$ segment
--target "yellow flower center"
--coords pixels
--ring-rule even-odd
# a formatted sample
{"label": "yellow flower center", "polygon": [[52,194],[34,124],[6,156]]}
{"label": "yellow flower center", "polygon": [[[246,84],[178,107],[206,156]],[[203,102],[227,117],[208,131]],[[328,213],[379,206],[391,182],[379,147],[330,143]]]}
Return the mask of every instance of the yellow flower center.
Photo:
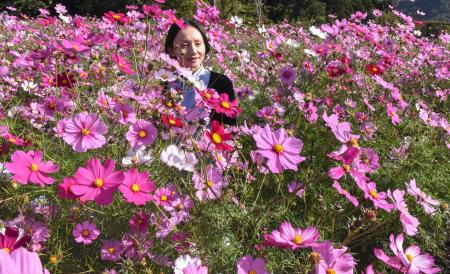
{"label": "yellow flower center", "polygon": [[374,67],[371,69],[375,72],[377,72],[379,70],[375,67]]}
{"label": "yellow flower center", "polygon": [[295,236],[293,240],[295,244],[301,244],[303,240],[301,236],[302,235],[295,235]]}
{"label": "yellow flower center", "polygon": [[30,165],[32,166],[30,167],[31,171],[35,172],[38,171],[39,168],[37,164],[34,163]]}
{"label": "yellow flower center", "polygon": [[96,180],[95,178],[94,185],[99,188],[103,186],[104,182],[101,178],[97,178]]}
{"label": "yellow flower center", "polygon": [[133,192],[138,192],[140,189],[139,185],[137,183],[133,183],[135,184],[132,184],[131,189]]}
{"label": "yellow flower center", "polygon": [[49,259],[52,264],[56,264],[58,261],[58,256],[56,255],[51,255]]}
{"label": "yellow flower center", "polygon": [[89,236],[90,233],[88,229],[84,229],[82,232],[82,235],[85,237]]}
{"label": "yellow flower center", "polygon": [[413,262],[412,261],[414,257],[414,256],[410,254],[406,254],[406,257],[409,262]]}
{"label": "yellow flower center", "polygon": [[344,163],[343,167],[346,172],[348,172],[350,170],[350,166],[345,164]]}
{"label": "yellow flower center", "polygon": [[163,79],[167,79],[170,77],[166,74],[162,74],[161,77]]}
{"label": "yellow flower center", "polygon": [[8,253],[12,252],[11,251],[8,247],[3,247],[5,248],[1,249]]}
{"label": "yellow flower center", "polygon": [[230,106],[229,102],[223,101],[222,103],[221,101],[221,106],[224,108],[229,109],[230,107]]}
{"label": "yellow flower center", "polygon": [[133,164],[137,162],[137,157],[136,156],[132,156],[131,159],[131,161]]}
{"label": "yellow flower center", "polygon": [[214,186],[214,183],[211,181],[207,181],[207,183],[206,183],[209,188],[210,186],[210,188]]}
{"label": "yellow flower center", "polygon": [[283,152],[283,148],[281,144],[277,144],[273,146],[273,150],[278,153],[282,153]]}
{"label": "yellow flower center", "polygon": [[177,123],[176,122],[174,119],[169,119],[169,124],[173,125]]}
{"label": "yellow flower center", "polygon": [[144,220],[142,218],[138,218],[140,219],[137,219],[137,224],[139,225],[143,224]]}
{"label": "yellow flower center", "polygon": [[166,195],[162,195],[160,198],[160,200],[164,202],[168,200],[168,197]]}
{"label": "yellow flower center", "polygon": [[351,146],[358,148],[359,148],[359,145],[357,139],[353,138],[351,138],[350,142],[349,142]]}
{"label": "yellow flower center", "polygon": [[83,128],[82,131],[81,131],[84,136],[86,136],[90,134],[90,133],[89,129],[85,128]]}
{"label": "yellow flower center", "polygon": [[209,93],[205,93],[205,98],[207,99],[209,99],[213,96]]}
{"label": "yellow flower center", "polygon": [[220,144],[222,141],[221,136],[217,133],[213,133],[212,138],[215,143]]}
{"label": "yellow flower center", "polygon": [[378,193],[374,190],[372,190],[368,193],[375,199],[379,198],[378,197]]}
{"label": "yellow flower center", "polygon": [[62,80],[63,85],[64,84],[67,84],[68,82],[68,81],[64,79],[65,80]]}
{"label": "yellow flower center", "polygon": [[253,270],[248,271],[248,274],[257,274],[257,272],[256,271],[252,269]]}
{"label": "yellow flower center", "polygon": [[121,18],[120,15],[114,14],[112,17],[115,19],[120,19]]}
{"label": "yellow flower center", "polygon": [[12,143],[16,143],[18,141],[14,138],[9,138],[8,141]]}
{"label": "yellow flower center", "polygon": [[108,247],[108,252],[109,254],[113,254],[114,253],[116,249],[114,247],[110,247],[109,249]]}
{"label": "yellow flower center", "polygon": [[139,137],[143,138],[147,136],[145,135],[147,135],[145,131],[141,130],[140,132],[139,130]]}
{"label": "yellow flower center", "polygon": [[333,269],[329,268],[326,270],[326,274],[336,274],[336,271]]}

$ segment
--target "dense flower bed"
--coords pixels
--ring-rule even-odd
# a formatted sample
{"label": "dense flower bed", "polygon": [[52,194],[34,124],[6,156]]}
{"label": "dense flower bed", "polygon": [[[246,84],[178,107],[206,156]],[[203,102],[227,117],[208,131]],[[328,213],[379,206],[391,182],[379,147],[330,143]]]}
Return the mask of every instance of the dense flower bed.
{"label": "dense flower bed", "polygon": [[[47,267],[52,273],[95,272],[153,273],[157,271],[181,273],[382,273],[393,271],[404,273],[436,273],[449,267],[445,263],[450,185],[448,178],[450,140],[449,109],[449,34],[431,38],[420,37],[411,18],[395,10],[385,14],[375,9],[371,14],[357,12],[349,19],[314,27],[287,24],[250,27],[234,16],[231,21],[219,19],[219,10],[198,1],[195,17],[207,31],[213,50],[206,65],[230,76],[239,99],[233,100],[199,84],[191,74],[163,52],[164,35],[172,23],[184,24],[172,11],[161,10],[158,5],[129,6],[127,14],[109,12],[99,19],[67,15],[64,6],[56,5],[57,18],[44,9],[36,19],[15,15],[13,9],[0,15],[0,75],[1,193],[0,270],[10,274],[13,268],[32,269],[40,273]],[[175,89],[164,90],[165,82],[181,81],[196,88],[195,108],[188,111],[180,105],[182,93]],[[238,126],[232,127],[209,121],[211,111],[238,118]]]}

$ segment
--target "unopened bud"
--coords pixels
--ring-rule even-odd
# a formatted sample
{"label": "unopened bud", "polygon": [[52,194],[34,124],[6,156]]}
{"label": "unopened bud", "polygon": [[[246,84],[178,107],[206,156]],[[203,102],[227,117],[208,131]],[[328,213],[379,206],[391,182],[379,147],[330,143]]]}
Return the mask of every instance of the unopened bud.
{"label": "unopened bud", "polygon": [[321,257],[319,253],[315,251],[313,251],[312,253],[311,251],[309,258],[311,263],[314,264],[314,265],[319,263],[321,259]]}
{"label": "unopened bud", "polygon": [[372,220],[372,221],[376,219],[376,211],[372,210],[365,210],[365,220]]}
{"label": "unopened bud", "polygon": [[449,207],[448,203],[442,203],[441,208],[444,212],[448,212],[449,211]]}

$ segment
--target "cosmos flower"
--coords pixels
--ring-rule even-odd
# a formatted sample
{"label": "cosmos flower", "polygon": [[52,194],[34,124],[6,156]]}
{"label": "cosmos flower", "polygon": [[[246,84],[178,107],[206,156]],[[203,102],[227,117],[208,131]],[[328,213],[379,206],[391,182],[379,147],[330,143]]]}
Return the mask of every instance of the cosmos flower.
{"label": "cosmos flower", "polygon": [[126,138],[131,144],[134,149],[137,149],[145,145],[150,145],[156,140],[158,133],[157,129],[149,122],[141,119],[138,119],[134,124],[130,126],[128,131],[126,134]]}
{"label": "cosmos flower", "polygon": [[299,248],[304,248],[309,247],[316,243],[319,237],[319,231],[314,227],[307,227],[306,229],[294,228],[292,226],[289,222],[283,222],[280,226],[279,230],[273,230],[271,234],[265,234],[264,237],[266,245],[272,246],[276,246],[282,248],[288,249],[295,250]]}
{"label": "cosmos flower", "polygon": [[16,150],[11,157],[11,162],[4,163],[6,168],[11,174],[13,174],[12,178],[17,182],[21,184],[26,184],[29,182],[37,184],[41,186],[45,186],[47,184],[53,184],[55,180],[52,178],[46,175],[50,173],[54,173],[59,171],[59,167],[51,161],[42,162],[43,153],[39,150],[35,151],[31,151],[25,152],[20,150]]}
{"label": "cosmos flower", "polygon": [[303,145],[302,141],[300,139],[289,137],[286,131],[282,127],[274,132],[270,128],[267,124],[265,128],[261,129],[257,134],[253,135],[255,141],[258,148],[259,149],[255,151],[267,159],[267,166],[272,173],[280,173],[287,169],[297,170],[297,165],[307,158],[300,156]]}
{"label": "cosmos flower", "polygon": [[258,257],[254,259],[250,254],[239,259],[238,263],[237,264],[237,274],[269,274],[265,267],[265,262],[263,258]]}
{"label": "cosmos flower", "polygon": [[124,179],[122,183],[119,187],[119,189],[122,193],[124,197],[128,202],[133,203],[137,205],[143,205],[153,199],[151,193],[155,190],[155,185],[153,181],[149,180],[149,176],[147,172],[143,172],[139,173],[134,167],[124,174]]}
{"label": "cosmos flower", "polygon": [[85,152],[90,149],[100,148],[105,144],[106,140],[103,135],[107,133],[107,127],[100,118],[98,114],[90,114],[86,112],[82,112],[69,119],[65,119],[63,123],[63,128],[62,137],[65,142],[72,146],[73,149],[78,152]]}
{"label": "cosmos flower", "polygon": [[106,160],[103,165],[101,163],[99,159],[94,158],[87,161],[86,167],[79,167],[75,174],[74,178],[77,183],[70,186],[72,192],[79,197],[80,201],[84,202],[93,200],[99,205],[109,205],[113,199],[113,193],[122,182],[124,177],[123,172],[121,171],[115,171],[115,162],[112,160]]}
{"label": "cosmos flower", "polygon": [[72,234],[74,237],[76,242],[86,244],[90,244],[100,235],[100,231],[94,223],[90,223],[90,222],[86,220],[81,223],[76,224]]}

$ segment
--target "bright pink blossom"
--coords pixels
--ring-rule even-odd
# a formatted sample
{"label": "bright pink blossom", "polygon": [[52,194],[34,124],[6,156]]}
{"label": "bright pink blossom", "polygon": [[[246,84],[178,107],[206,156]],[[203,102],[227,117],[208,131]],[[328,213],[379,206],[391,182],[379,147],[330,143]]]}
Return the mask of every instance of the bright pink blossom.
{"label": "bright pink blossom", "polygon": [[267,158],[267,166],[272,173],[280,173],[287,169],[297,170],[297,165],[307,158],[300,156],[303,145],[302,141],[300,139],[289,137],[286,131],[282,127],[274,132],[270,128],[267,124],[265,128],[261,129],[257,134],[253,135],[255,141],[258,148],[256,152],[266,158]]}
{"label": "bright pink blossom", "polygon": [[240,258],[237,264],[237,274],[269,274],[265,267],[265,262],[263,258],[258,257],[254,259],[251,255],[248,255],[241,258]]}
{"label": "bright pink blossom", "polygon": [[132,66],[123,56],[114,54],[111,56],[112,60],[118,67],[121,71],[127,74],[133,74],[134,72],[132,68]]}
{"label": "bright pink blossom", "polygon": [[338,181],[334,181],[333,185],[332,186],[337,190],[339,194],[344,195],[345,198],[349,201],[356,207],[357,207],[359,203],[358,202],[357,198],[356,198],[353,196],[351,194],[341,187]]}
{"label": "bright pink blossom", "polygon": [[236,98],[234,100],[230,101],[229,102],[229,97],[227,93],[221,93],[218,98],[215,99],[215,105],[214,109],[217,113],[221,113],[226,115],[228,117],[232,118],[236,118],[241,111],[242,111],[238,106],[238,102]]}
{"label": "bright pink blossom", "polygon": [[403,230],[407,235],[412,236],[418,233],[418,227],[420,223],[418,219],[410,214],[407,207],[406,203],[404,200],[405,191],[404,191],[397,189],[392,192],[388,189],[388,194],[389,198],[393,201],[394,205],[396,208],[400,213],[400,220],[402,224],[403,228]]}
{"label": "bright pink blossom", "polygon": [[86,220],[81,223],[76,224],[72,234],[74,237],[76,242],[86,244],[90,244],[100,235],[100,231],[94,223],[90,223],[90,222]]}
{"label": "bright pink blossom", "polygon": [[370,199],[374,204],[375,209],[376,208],[381,208],[389,212],[394,208],[394,205],[390,204],[386,199],[387,199],[387,193],[385,192],[379,192],[377,191],[375,182],[368,182],[370,183],[366,183],[362,184],[362,190],[364,191],[365,197],[366,199]]}
{"label": "bright pink blossom", "polygon": [[133,203],[137,205],[143,205],[153,199],[151,194],[155,189],[155,185],[153,181],[149,180],[149,176],[147,172],[143,172],[139,173],[136,169],[132,168],[128,172],[124,173],[124,178],[123,182],[119,187],[119,189],[122,193],[124,197],[128,202]]}
{"label": "bright pink blossom", "polygon": [[158,133],[157,129],[149,122],[141,119],[138,119],[134,124],[130,126],[128,131],[126,134],[126,140],[130,141],[131,145],[135,150],[145,145],[150,145],[156,140]]}
{"label": "bright pink blossom", "polygon": [[50,161],[43,162],[42,159],[43,154],[41,150],[24,152],[25,151],[17,150],[11,157],[11,162],[5,163],[5,166],[8,171],[13,174],[12,178],[17,182],[21,184],[26,184],[29,182],[37,184],[41,186],[45,186],[47,184],[53,184],[55,180],[52,178],[47,176],[47,174],[52,173],[58,172],[59,168],[57,165]]}
{"label": "bright pink blossom", "polygon": [[436,210],[434,207],[440,205],[439,201],[435,200],[425,193],[418,187],[417,187],[415,179],[411,179],[409,183],[410,184],[406,184],[406,187],[408,194],[416,198],[416,202],[420,204],[427,215],[428,214],[434,214]]}
{"label": "bright pink blossom", "polygon": [[283,222],[280,226],[279,230],[273,230],[271,234],[265,234],[264,237],[266,245],[272,246],[276,246],[282,248],[288,249],[295,250],[299,248],[304,248],[309,247],[316,243],[319,237],[319,231],[314,227],[308,227],[303,230],[299,228],[293,228],[289,222]]}
{"label": "bright pink blossom", "polygon": [[76,184],[72,185],[71,189],[74,194],[79,196],[82,202],[94,200],[98,205],[109,205],[113,199],[113,193],[121,183],[124,177],[122,171],[115,171],[115,162],[112,160],[106,160],[103,165],[101,163],[99,159],[94,158],[87,161],[86,167],[79,167],[74,177]]}
{"label": "bright pink blossom", "polygon": [[72,146],[73,149],[78,152],[86,152],[87,150],[102,147],[106,141],[104,135],[107,131],[107,127],[100,118],[98,114],[90,114],[86,112],[82,112],[69,119],[64,119],[63,131],[62,136],[65,142]]}
{"label": "bright pink blossom", "polygon": [[354,273],[353,269],[356,264],[351,254],[347,253],[347,247],[343,247],[340,249],[335,249],[329,241],[322,242],[324,243],[317,244],[312,247],[314,251],[320,254],[320,261],[315,266],[315,274],[328,274],[332,273],[339,274],[350,274]]}

